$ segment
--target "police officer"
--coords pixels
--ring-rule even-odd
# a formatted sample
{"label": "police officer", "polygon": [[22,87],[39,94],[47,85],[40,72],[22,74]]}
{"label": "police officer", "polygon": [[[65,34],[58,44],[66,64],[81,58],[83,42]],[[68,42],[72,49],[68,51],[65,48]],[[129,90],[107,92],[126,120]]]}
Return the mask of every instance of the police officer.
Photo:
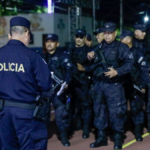
{"label": "police officer", "polygon": [[[45,39],[45,46],[48,53],[48,65],[50,69],[58,79],[65,81],[68,86],[70,82],[72,77],[72,71],[73,67],[68,57],[64,52],[57,49],[59,45],[58,39],[58,35],[54,34],[48,34],[46,38]],[[69,123],[69,113],[66,108],[66,92],[65,92],[58,96],[57,93],[58,92],[60,87],[58,87],[52,94],[52,102],[54,106],[55,111],[55,115],[56,123],[61,133],[61,141],[64,146],[70,146],[70,142],[68,140],[68,135],[67,135]]]}
{"label": "police officer", "polygon": [[86,34],[85,46],[86,44],[88,47],[92,47],[92,42],[93,44],[92,38],[90,34]]}
{"label": "police officer", "polygon": [[[132,55],[129,51],[129,48],[124,44],[120,42],[115,40],[117,33],[116,28],[116,24],[111,22],[109,22],[104,25],[104,37],[105,41],[102,46],[101,50],[106,63],[105,64],[106,68],[105,66],[104,74],[100,77],[98,82],[97,83],[94,88],[95,90],[95,96],[94,103],[93,107],[95,115],[94,125],[98,130],[98,136],[95,142],[91,144],[90,145],[91,148],[108,145],[107,144],[107,139],[105,131],[105,129],[108,125],[108,120],[107,120],[109,117],[110,127],[113,129],[114,133],[114,148],[115,150],[122,149],[122,134],[124,131],[124,125],[126,117],[125,112],[126,114],[126,102],[123,88],[121,84],[121,76],[131,71],[132,65]],[[106,111],[106,104],[107,106],[108,111]]]}
{"label": "police officer", "polygon": [[41,149],[43,150],[47,149],[47,130],[45,124],[41,121],[33,119],[33,113],[36,105],[35,102],[36,97],[43,91],[49,90],[51,87],[50,71],[46,63],[42,59],[40,55],[34,51],[28,48],[27,47],[29,43],[31,34],[30,29],[30,22],[26,18],[20,17],[15,17],[10,20],[10,32],[9,37],[10,41],[6,45],[0,49],[0,78],[1,84],[0,91],[1,103],[0,101],[1,106],[0,119],[0,135],[4,149],[10,149],[17,150],[22,149],[26,150],[33,149]]}
{"label": "police officer", "polygon": [[92,50],[92,52],[88,52],[87,56],[89,60],[92,60],[94,55],[94,51],[99,50],[97,49],[101,48],[102,43],[104,39],[104,35],[103,28],[98,28],[95,32],[94,30],[94,35],[96,35],[97,43],[99,43],[95,46],[94,47]]}
{"label": "police officer", "polygon": [[[134,33],[131,31],[127,30],[123,30],[121,35],[117,38],[120,38],[123,43],[128,45],[128,46],[133,54],[134,61],[133,66],[133,67],[130,74],[126,74],[126,76],[124,76],[124,82],[126,91],[127,99],[131,100],[130,101],[130,106],[132,114],[132,118],[135,126],[134,128],[134,132],[136,140],[138,141],[142,141],[142,126],[144,122],[144,117],[143,106],[144,102],[143,97],[143,93],[145,93],[147,82],[148,84],[148,68],[143,53],[138,49],[134,47],[133,46],[133,39]],[[139,92],[132,87],[134,87],[133,84],[137,85],[141,90],[141,92]],[[130,78],[131,76],[131,80]]]}
{"label": "police officer", "polygon": [[[139,48],[140,51],[144,54],[148,67],[149,69],[150,67],[149,68],[150,65],[150,54],[149,56],[150,52],[150,44],[146,38],[146,34],[147,28],[145,24],[136,24],[135,26],[134,24],[135,33],[134,31],[135,35],[134,42],[134,46]],[[148,90],[146,91],[148,96],[146,99],[146,112],[148,120],[148,131],[150,134],[150,79],[149,82],[147,82],[147,88]],[[148,77],[150,78],[150,76]]]}
{"label": "police officer", "polygon": [[75,33],[75,46],[67,52],[70,55],[72,63],[74,64],[75,71],[74,76],[74,81],[72,84],[73,89],[72,90],[73,96],[76,101],[77,105],[76,106],[79,111],[81,107],[81,115],[83,123],[83,131],[82,138],[88,138],[89,136],[89,129],[91,117],[92,109],[91,100],[89,94],[90,85],[89,74],[84,71],[86,70],[80,71],[78,69],[83,66],[80,65],[89,65],[90,63],[90,62],[87,58],[87,54],[90,50],[91,52],[90,48],[85,45],[86,33],[86,31],[82,29],[77,29]]}
{"label": "police officer", "polygon": [[146,48],[148,44],[148,43],[145,37],[146,37],[146,34],[147,28],[145,24],[135,24],[134,27],[134,36],[133,43],[134,47],[139,49],[139,51],[140,49],[145,56],[146,53]]}

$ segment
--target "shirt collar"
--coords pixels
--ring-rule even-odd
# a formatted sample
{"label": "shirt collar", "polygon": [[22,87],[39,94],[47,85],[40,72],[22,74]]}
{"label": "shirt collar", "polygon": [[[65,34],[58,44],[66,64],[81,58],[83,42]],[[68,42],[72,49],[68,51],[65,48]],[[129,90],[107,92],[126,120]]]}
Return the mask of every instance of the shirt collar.
{"label": "shirt collar", "polygon": [[110,48],[113,48],[115,46],[116,40],[115,40],[109,44],[104,41],[104,45],[103,43],[104,47]]}
{"label": "shirt collar", "polygon": [[9,40],[8,43],[10,45],[14,45],[12,44],[16,45],[20,45],[25,46],[24,43],[21,42],[21,41],[13,39]]}

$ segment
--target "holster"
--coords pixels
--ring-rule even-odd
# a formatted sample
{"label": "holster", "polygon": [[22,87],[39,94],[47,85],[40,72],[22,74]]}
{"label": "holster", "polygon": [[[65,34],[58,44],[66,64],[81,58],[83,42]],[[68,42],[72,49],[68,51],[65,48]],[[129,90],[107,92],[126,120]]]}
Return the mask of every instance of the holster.
{"label": "holster", "polygon": [[36,106],[33,114],[33,118],[39,120],[43,121],[46,125],[48,125],[50,121],[50,109],[51,105],[50,107],[51,102],[49,97],[41,97],[39,96],[37,100],[35,101],[37,101],[37,105]]}

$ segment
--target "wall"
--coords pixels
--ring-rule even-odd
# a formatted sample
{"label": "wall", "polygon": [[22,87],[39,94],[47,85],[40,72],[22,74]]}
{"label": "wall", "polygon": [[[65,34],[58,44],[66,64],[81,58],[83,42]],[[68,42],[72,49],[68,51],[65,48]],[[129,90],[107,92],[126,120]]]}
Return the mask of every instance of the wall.
{"label": "wall", "polygon": [[[68,32],[68,15],[60,14],[23,14],[25,15],[20,15],[28,19],[31,23],[31,30],[33,34],[34,38],[33,43],[28,46],[34,48],[42,49],[42,42],[43,34],[51,33],[55,33],[58,34],[59,37],[60,47],[64,47],[69,39]],[[4,45],[8,42],[8,38],[7,34],[9,33],[9,22],[12,17],[15,17],[13,16],[3,16],[5,17],[0,17],[0,47]],[[86,29],[89,32],[87,33],[92,33],[92,18],[82,17],[82,28]]]}

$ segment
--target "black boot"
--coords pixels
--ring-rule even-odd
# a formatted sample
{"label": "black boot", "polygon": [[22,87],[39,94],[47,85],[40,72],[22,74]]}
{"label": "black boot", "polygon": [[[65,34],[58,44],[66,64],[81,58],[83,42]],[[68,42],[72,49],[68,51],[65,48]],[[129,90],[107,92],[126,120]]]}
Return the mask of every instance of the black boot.
{"label": "black boot", "polygon": [[143,140],[142,135],[142,124],[135,124],[134,134],[135,134],[136,141],[137,141],[139,142]]}
{"label": "black boot", "polygon": [[150,120],[148,120],[148,128],[147,129],[149,134],[150,132]]}
{"label": "black boot", "polygon": [[67,147],[70,146],[70,143],[67,137],[67,132],[63,131],[65,132],[61,132],[61,143],[64,144],[62,145]]}
{"label": "black boot", "polygon": [[99,146],[104,146],[108,145],[107,140],[107,138],[105,132],[102,130],[98,130],[98,136],[95,142],[90,144],[90,147],[92,148],[101,147]]}
{"label": "black boot", "polygon": [[83,131],[82,138],[89,138],[89,124],[85,123],[83,126]]}
{"label": "black boot", "polygon": [[116,131],[115,133],[114,131],[114,150],[121,150],[122,148],[122,133]]}

